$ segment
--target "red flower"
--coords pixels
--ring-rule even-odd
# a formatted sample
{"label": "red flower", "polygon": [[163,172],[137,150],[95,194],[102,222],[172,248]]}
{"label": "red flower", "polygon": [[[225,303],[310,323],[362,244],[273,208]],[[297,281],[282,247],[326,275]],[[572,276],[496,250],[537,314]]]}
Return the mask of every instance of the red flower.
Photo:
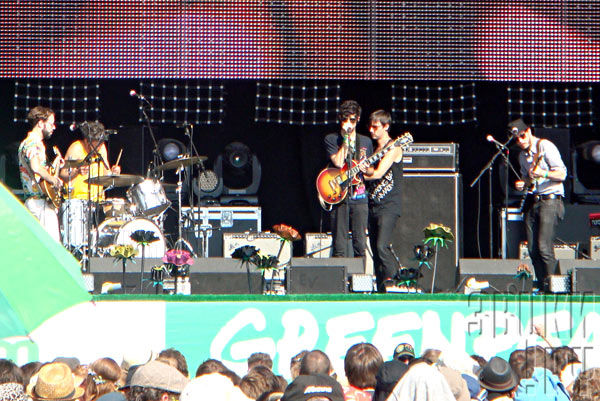
{"label": "red flower", "polygon": [[185,250],[172,249],[167,251],[165,255],[162,259],[163,262],[168,263],[180,267],[184,265],[189,265],[193,264],[193,260],[190,253]]}

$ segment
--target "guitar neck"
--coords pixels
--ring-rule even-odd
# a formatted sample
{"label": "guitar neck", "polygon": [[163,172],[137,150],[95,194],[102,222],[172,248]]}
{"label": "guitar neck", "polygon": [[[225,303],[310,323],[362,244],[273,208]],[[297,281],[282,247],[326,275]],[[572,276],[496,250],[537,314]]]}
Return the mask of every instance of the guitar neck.
{"label": "guitar neck", "polygon": [[[380,159],[389,151],[400,144],[404,147],[412,142],[412,138],[408,135],[404,135],[393,142],[391,145],[384,148],[378,152],[372,155],[365,160],[370,166]],[[348,170],[348,175],[352,176],[358,173],[359,169],[358,165]]]}

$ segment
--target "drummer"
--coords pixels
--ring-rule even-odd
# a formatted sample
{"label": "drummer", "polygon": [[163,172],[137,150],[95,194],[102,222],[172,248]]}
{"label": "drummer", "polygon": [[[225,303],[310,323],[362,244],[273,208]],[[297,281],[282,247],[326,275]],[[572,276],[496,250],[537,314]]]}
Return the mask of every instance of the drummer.
{"label": "drummer", "polygon": [[[61,169],[60,176],[67,185],[68,197],[72,199],[90,200],[95,202],[104,200],[103,186],[86,183],[86,179],[94,177],[103,176],[111,173],[117,175],[122,171],[119,165],[109,165],[106,143],[107,135],[104,125],[102,123],[94,121],[88,121],[79,125],[80,129],[83,134],[83,140],[77,140],[70,145],[64,158],[66,160],[77,160],[81,161],[81,165],[77,167],[65,168]],[[86,159],[86,157],[96,149],[95,154]]]}

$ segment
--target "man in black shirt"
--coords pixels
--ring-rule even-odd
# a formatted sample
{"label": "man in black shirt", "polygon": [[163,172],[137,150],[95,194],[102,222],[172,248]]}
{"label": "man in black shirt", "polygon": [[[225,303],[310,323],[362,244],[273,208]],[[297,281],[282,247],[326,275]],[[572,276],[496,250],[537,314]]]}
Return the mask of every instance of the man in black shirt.
{"label": "man in black shirt", "polygon": [[[347,238],[350,227],[352,232],[353,253],[355,257],[364,257],[366,247],[366,233],[368,217],[368,205],[366,188],[361,174],[358,174],[355,183],[350,186],[348,195],[342,202],[332,207],[331,214],[331,226],[333,241],[333,257],[354,256],[347,251]],[[359,161],[371,155],[373,151],[373,145],[371,139],[356,132],[356,128],[360,119],[361,109],[360,105],[354,100],[346,100],[340,106],[339,116],[340,128],[339,132],[330,134],[325,137],[325,147],[331,162],[336,168],[341,168],[350,161]],[[361,166],[361,172],[365,171],[366,167]]]}

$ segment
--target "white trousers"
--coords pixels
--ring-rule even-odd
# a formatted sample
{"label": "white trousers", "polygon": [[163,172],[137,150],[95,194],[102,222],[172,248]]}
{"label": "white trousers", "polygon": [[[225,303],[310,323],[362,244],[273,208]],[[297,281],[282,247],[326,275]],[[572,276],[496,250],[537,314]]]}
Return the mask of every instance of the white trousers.
{"label": "white trousers", "polygon": [[30,198],[25,201],[25,205],[30,212],[36,217],[44,228],[56,241],[60,243],[60,233],[57,212],[53,205],[44,199],[34,198]]}

